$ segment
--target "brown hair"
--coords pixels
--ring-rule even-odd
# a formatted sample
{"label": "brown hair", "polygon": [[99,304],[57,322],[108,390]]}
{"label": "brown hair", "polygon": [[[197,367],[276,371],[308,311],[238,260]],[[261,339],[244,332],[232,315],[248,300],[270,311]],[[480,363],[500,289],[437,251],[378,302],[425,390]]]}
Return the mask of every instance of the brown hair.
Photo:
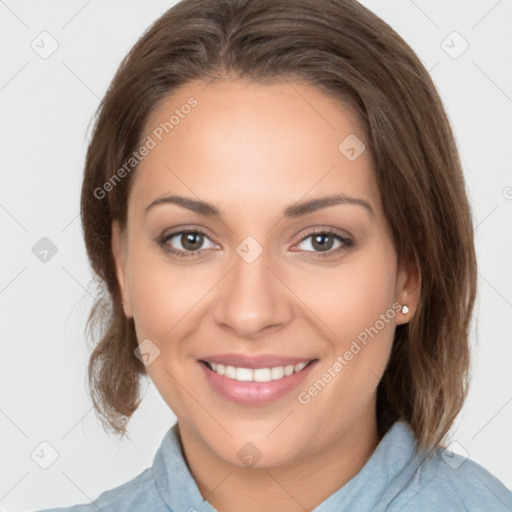
{"label": "brown hair", "polygon": [[135,168],[101,198],[96,194],[139,146],[148,117],[160,100],[193,79],[211,80],[231,76],[261,83],[286,80],[308,84],[356,109],[365,131],[377,181],[399,262],[410,256],[421,272],[421,292],[418,308],[409,323],[397,326],[390,361],[378,388],[379,427],[383,432],[385,419],[403,418],[410,424],[420,449],[440,444],[460,410],[467,393],[469,359],[468,330],[476,294],[476,261],[471,214],[454,137],[433,81],[413,51],[390,26],[354,0],[183,0],[163,14],[142,36],[122,62],[96,114],[94,131],[87,153],[81,198],[81,217],[88,256],[103,292],[91,311],[87,324],[93,338],[100,338],[90,357],[88,376],[92,400],[105,428],[125,436],[126,423],[140,403],[140,377],[146,374],[144,366],[134,354],[137,344],[133,320],[124,315],[111,249],[111,225],[114,218],[125,228],[129,187]]}

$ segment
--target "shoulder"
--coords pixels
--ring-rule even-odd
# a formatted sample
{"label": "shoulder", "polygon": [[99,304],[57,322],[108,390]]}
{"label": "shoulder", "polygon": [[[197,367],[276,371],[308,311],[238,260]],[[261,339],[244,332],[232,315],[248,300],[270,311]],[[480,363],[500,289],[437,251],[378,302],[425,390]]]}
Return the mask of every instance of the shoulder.
{"label": "shoulder", "polygon": [[[470,459],[443,448],[439,447],[424,457],[404,489],[401,497],[393,505],[400,503],[398,510],[404,512],[424,510],[430,510],[434,502],[437,506],[441,504],[445,510],[465,512],[512,512],[512,492],[498,479],[482,466]],[[389,510],[396,509],[392,506]]]}
{"label": "shoulder", "polygon": [[42,510],[38,512],[96,512],[100,510],[103,512],[112,512],[122,510],[150,510],[153,512],[167,511],[169,510],[164,504],[156,487],[152,472],[152,468],[150,466],[131,480],[117,487],[103,492],[95,499],[87,503],[76,505],[69,507],[62,507]]}

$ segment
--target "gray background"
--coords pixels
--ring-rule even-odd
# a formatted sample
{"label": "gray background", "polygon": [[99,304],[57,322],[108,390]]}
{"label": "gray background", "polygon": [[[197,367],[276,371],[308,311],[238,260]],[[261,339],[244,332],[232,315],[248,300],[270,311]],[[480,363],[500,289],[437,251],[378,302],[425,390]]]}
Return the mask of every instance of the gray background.
{"label": "gray background", "polygon": [[[3,249],[0,253],[1,362],[0,413],[0,506],[2,510],[28,510],[90,501],[104,491],[127,481],[149,466],[164,435],[175,418],[148,380],[145,400],[128,425],[131,439],[120,442],[104,433],[93,411],[85,387],[85,374],[88,355],[83,331],[93,292],[78,215],[82,167],[93,114],[123,56],[149,24],[174,3],[162,0],[140,1],[99,0],[34,1],[0,0],[0,34],[2,53],[0,72],[0,121],[1,159],[0,220]],[[511,0],[454,1],[366,0],[362,2],[396,29],[419,55],[437,85],[456,134],[474,214],[479,265],[479,292],[472,330],[474,352],[472,391],[452,431],[453,451],[468,455],[512,488],[512,378],[510,368],[512,345],[509,324],[512,314],[512,276],[510,270],[512,239],[512,147]],[[46,254],[46,263],[34,254],[48,246],[47,236],[58,252]]]}

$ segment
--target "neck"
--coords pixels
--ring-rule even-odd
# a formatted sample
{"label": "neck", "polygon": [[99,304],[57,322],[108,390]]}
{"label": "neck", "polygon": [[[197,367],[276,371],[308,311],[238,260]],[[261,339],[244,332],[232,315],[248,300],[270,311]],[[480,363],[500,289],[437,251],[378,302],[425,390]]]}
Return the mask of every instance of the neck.
{"label": "neck", "polygon": [[202,497],[220,512],[234,512],[242,510],[249,512],[297,512],[307,510],[312,510],[343,486],[359,472],[370,457],[381,440],[378,433],[374,406],[362,415],[332,443],[311,456],[294,459],[292,464],[266,468],[242,468],[228,464],[205,447],[197,437],[179,423],[180,435],[187,464],[197,484]]}

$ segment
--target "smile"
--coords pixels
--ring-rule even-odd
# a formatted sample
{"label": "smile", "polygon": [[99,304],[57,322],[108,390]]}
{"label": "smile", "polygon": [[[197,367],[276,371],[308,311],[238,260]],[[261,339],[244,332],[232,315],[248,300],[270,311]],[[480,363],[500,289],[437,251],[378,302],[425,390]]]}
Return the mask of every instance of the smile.
{"label": "smile", "polygon": [[225,356],[214,356],[198,360],[197,363],[203,375],[208,386],[219,398],[247,406],[263,406],[271,403],[290,394],[300,386],[318,363],[319,359],[311,359],[284,357],[264,356],[257,358],[252,358],[235,355]]}
{"label": "smile", "polygon": [[208,367],[215,373],[240,382],[269,382],[275,380],[279,380],[292,375],[301,371],[310,363],[305,362],[295,365],[278,366],[265,368],[259,368],[255,369],[230,366],[226,366],[221,364],[205,362]]}

